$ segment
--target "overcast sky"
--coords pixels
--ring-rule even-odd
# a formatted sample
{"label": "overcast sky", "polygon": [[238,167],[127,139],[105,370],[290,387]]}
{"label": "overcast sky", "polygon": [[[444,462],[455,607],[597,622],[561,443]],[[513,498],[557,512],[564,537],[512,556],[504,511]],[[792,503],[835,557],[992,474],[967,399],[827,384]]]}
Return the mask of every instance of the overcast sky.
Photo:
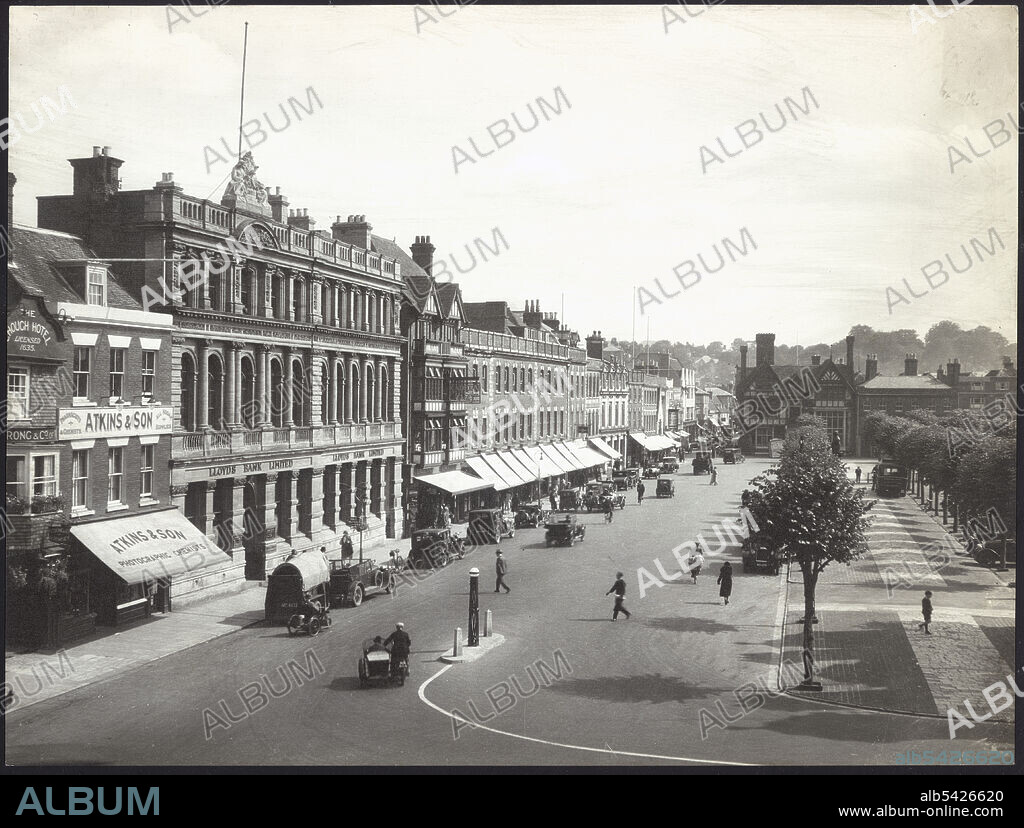
{"label": "overcast sky", "polygon": [[[336,214],[365,213],[377,233],[408,247],[417,234],[430,234],[440,256],[451,254],[468,270],[465,246],[499,228],[510,249],[458,277],[466,301],[538,299],[544,311],[565,307],[565,320],[578,331],[630,338],[635,310],[637,336],[704,343],[774,330],[783,343],[834,341],[859,322],[880,329],[915,328],[922,336],[933,322],[949,317],[967,327],[986,324],[1016,341],[1017,135],[995,149],[982,128],[997,117],[1019,123],[1016,9],[970,5],[956,10],[936,0],[945,18],[913,23],[907,8],[711,7],[668,26],[661,7],[482,7],[411,7],[209,7],[139,8],[12,8],[11,109],[17,141],[7,150],[16,176],[15,221],[36,224],[35,196],[71,192],[70,159],[105,144],[122,160],[123,189],[149,188],[168,170],[189,194],[219,200],[229,168],[203,149],[236,146],[243,21],[250,21],[245,110],[270,136],[253,150],[262,183],[280,190],[327,229]],[[920,268],[948,253],[962,270],[972,237],[988,244],[992,227],[1007,247],[982,261],[931,290]],[[738,245],[743,227],[758,245],[682,292],[673,269],[700,254],[714,268],[725,236]],[[790,115],[786,126],[741,152],[736,126],[763,113],[775,127],[777,103]],[[311,86],[322,105],[278,133],[268,129],[263,113],[281,128],[280,104],[292,97],[306,104]],[[19,128],[16,113],[33,129],[41,96],[56,100],[63,85],[75,103],[30,134]],[[571,105],[526,133],[516,128],[512,113],[529,129],[538,96],[554,105],[557,86]],[[486,128],[501,118],[511,121],[516,139],[497,150]],[[803,105],[806,86],[818,104],[807,115],[785,106],[786,96]],[[639,285],[661,300],[639,309],[632,296]],[[453,146],[474,158],[454,168]],[[890,308],[890,285],[909,301]]]}

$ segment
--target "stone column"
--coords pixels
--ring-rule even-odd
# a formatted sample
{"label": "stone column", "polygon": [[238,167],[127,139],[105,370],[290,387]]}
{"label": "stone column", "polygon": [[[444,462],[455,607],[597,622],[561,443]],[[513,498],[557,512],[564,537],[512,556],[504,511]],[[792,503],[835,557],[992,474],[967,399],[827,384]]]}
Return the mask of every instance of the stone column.
{"label": "stone column", "polygon": [[256,401],[255,424],[258,429],[264,427],[268,421],[269,408],[267,398],[268,383],[267,364],[269,346],[262,344],[255,345],[254,359],[256,376],[255,403]]}
{"label": "stone column", "polygon": [[331,426],[338,424],[337,415],[338,393],[337,381],[339,361],[338,355],[334,352],[329,359],[329,400],[328,422]]}
{"label": "stone column", "polygon": [[323,324],[326,308],[321,307],[321,302],[323,290],[323,278],[320,274],[315,274],[311,277],[310,286],[310,306],[311,312],[310,317],[306,320],[315,325]]}
{"label": "stone column", "polygon": [[325,469],[312,468],[311,472],[308,513],[308,534],[315,543],[321,543],[325,541],[324,514],[324,479]]}
{"label": "stone column", "polygon": [[213,296],[212,275],[210,271],[210,262],[208,258],[200,257],[197,259],[198,270],[193,272],[199,280],[198,288],[200,292],[200,298],[199,307],[207,309],[217,306],[219,297]]}
{"label": "stone column", "polygon": [[288,271],[280,268],[276,270],[276,289],[278,297],[278,310],[277,319],[286,320],[290,319],[290,282]]}
{"label": "stone column", "polygon": [[283,426],[286,428],[292,428],[295,424],[293,420],[293,400],[294,384],[292,354],[290,348],[284,348],[282,355],[284,363],[284,378],[283,399],[284,411],[282,412],[283,418]]}
{"label": "stone column", "polygon": [[243,313],[241,298],[242,279],[246,277],[243,264],[237,261],[232,261],[231,265],[224,271],[227,293],[225,308],[228,313],[239,314]]}
{"label": "stone column", "polygon": [[[320,349],[313,349],[311,353],[310,388],[310,424],[315,427],[323,425],[322,410],[324,393],[328,393],[328,401],[330,394],[323,388],[322,381],[323,369],[326,359],[326,352]],[[328,376],[328,389],[330,386],[330,376]]]}
{"label": "stone column", "polygon": [[215,496],[217,481],[215,480],[202,481],[201,485],[205,485],[205,498],[202,530],[205,536],[216,542],[216,537],[214,528],[215,508]]}
{"label": "stone column", "polygon": [[188,484],[170,486],[171,503],[183,516],[186,511],[186,499],[188,492]]}
{"label": "stone column", "polygon": [[237,552],[244,552],[243,538],[246,529],[244,495],[247,482],[246,476],[232,479],[232,500],[230,533],[231,531],[231,552],[233,556]]}
{"label": "stone column", "polygon": [[197,430],[209,430],[209,425],[208,417],[209,413],[209,350],[212,343],[207,338],[198,341],[198,359],[197,372],[198,396],[196,418]]}
{"label": "stone column", "polygon": [[388,509],[388,505],[386,495],[386,487],[385,462],[382,458],[372,461],[374,469],[375,475],[372,481],[374,492],[374,497],[377,503],[378,512],[377,513],[382,519],[386,519]]}
{"label": "stone column", "polygon": [[226,426],[230,429],[236,427],[239,422],[236,391],[238,372],[237,368],[238,358],[238,350],[242,343],[238,342],[227,342],[224,350],[225,362],[224,395],[224,402]]}
{"label": "stone column", "polygon": [[264,536],[266,540],[277,536],[277,493],[276,488],[278,477],[278,473],[269,473],[264,476],[264,490],[262,524],[264,528]]}
{"label": "stone column", "polygon": [[296,321],[295,306],[294,298],[297,287],[297,281],[291,271],[286,271],[287,294],[287,305],[285,309],[285,314],[284,318],[290,321]]}
{"label": "stone column", "polygon": [[370,508],[371,504],[371,467],[371,462],[367,461],[359,461],[363,468],[363,472],[361,490],[359,494],[363,501],[363,513],[366,518],[371,514]]}
{"label": "stone column", "polygon": [[283,472],[278,479],[284,478],[286,482],[282,496],[279,500],[278,535],[292,541],[296,535],[296,517],[299,501],[297,495],[297,472]]}
{"label": "stone column", "polygon": [[377,291],[366,291],[367,323],[369,332],[377,332],[377,308],[378,296]]}
{"label": "stone column", "polygon": [[347,520],[351,521],[357,515],[356,488],[356,466],[355,462],[349,462],[344,464],[341,468],[341,474],[342,486],[340,491],[342,502],[342,517]]}
{"label": "stone column", "polygon": [[390,465],[390,501],[387,506],[391,514],[391,537],[401,537],[404,518],[402,504],[402,468],[401,457],[392,457],[384,461]]}
{"label": "stone column", "polygon": [[365,292],[361,289],[356,289],[354,298],[355,316],[355,329],[361,331],[365,330],[365,323],[364,325],[365,315],[364,311],[365,303]]}
{"label": "stone column", "polygon": [[338,472],[336,466],[331,465],[326,467],[323,474],[323,491],[324,495],[323,510],[323,524],[336,532],[338,526]]}
{"label": "stone column", "polygon": [[360,376],[359,411],[359,422],[366,423],[368,418],[368,402],[367,373],[366,369],[369,363],[368,357],[360,357],[359,367]]}
{"label": "stone column", "polygon": [[382,398],[381,379],[381,363],[379,359],[375,359],[370,363],[374,378],[372,408],[372,420],[379,423],[382,419],[382,407],[381,402]]}

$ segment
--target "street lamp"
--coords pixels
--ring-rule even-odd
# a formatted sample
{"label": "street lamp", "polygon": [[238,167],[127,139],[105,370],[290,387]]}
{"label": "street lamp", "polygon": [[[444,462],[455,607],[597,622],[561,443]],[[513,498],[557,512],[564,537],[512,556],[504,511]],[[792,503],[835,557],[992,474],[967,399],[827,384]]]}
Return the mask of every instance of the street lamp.
{"label": "street lamp", "polygon": [[479,646],[479,572],[478,568],[474,567],[469,571],[470,581],[469,610],[468,627],[468,637],[467,646],[471,647],[475,647]]}

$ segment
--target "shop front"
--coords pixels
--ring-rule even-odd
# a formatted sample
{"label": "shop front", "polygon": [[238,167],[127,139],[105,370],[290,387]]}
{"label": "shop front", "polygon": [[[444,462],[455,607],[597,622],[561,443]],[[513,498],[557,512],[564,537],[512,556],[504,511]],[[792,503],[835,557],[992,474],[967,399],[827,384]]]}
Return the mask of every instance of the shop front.
{"label": "shop front", "polygon": [[430,528],[440,528],[444,526],[443,507],[448,506],[451,522],[458,523],[466,522],[469,511],[478,508],[484,508],[487,493],[493,493],[493,483],[476,475],[460,471],[445,471],[414,478],[417,488],[417,529]]}
{"label": "shop front", "polygon": [[170,611],[171,581],[198,578],[219,567],[231,566],[233,560],[199,531],[176,508],[163,511],[76,525],[71,528],[73,557],[84,562],[89,575],[89,604],[98,624],[120,626],[151,615],[153,611]]}

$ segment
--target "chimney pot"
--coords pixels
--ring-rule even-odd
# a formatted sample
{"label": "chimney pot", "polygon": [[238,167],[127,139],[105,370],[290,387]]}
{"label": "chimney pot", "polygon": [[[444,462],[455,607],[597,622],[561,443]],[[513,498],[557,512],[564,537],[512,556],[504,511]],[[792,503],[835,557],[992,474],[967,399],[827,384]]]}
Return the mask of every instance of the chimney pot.
{"label": "chimney pot", "polygon": [[93,145],[93,157],[99,157],[101,153],[101,147],[97,145]]}
{"label": "chimney pot", "polygon": [[280,195],[281,193],[281,189],[278,185],[275,189],[275,193],[276,195]]}
{"label": "chimney pot", "polygon": [[102,149],[102,155],[104,156],[108,156],[109,154],[110,147],[108,146],[103,146]]}

